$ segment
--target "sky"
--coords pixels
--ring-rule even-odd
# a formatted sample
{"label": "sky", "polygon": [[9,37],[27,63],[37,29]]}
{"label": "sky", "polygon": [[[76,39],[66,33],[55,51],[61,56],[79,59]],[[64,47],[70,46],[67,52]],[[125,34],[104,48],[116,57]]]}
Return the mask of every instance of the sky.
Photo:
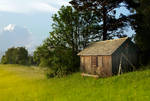
{"label": "sky", "polygon": [[[62,5],[69,5],[69,3],[67,3],[71,0],[0,0],[0,52],[3,51],[3,52],[7,50],[7,48],[14,47],[22,46],[26,47],[29,51],[29,52],[33,52],[35,48],[41,44],[42,44],[43,40],[47,38],[49,36],[49,32],[53,30],[51,28],[52,20],[51,18],[54,13],[55,15]],[[118,10],[118,13],[123,12],[127,14],[129,13],[128,11],[122,8],[123,9]],[[131,29],[128,29],[126,30],[129,35],[132,33]]]}
{"label": "sky", "polygon": [[36,47],[40,45],[44,39],[48,37],[51,30],[52,19],[51,18],[53,14],[57,13],[57,12],[63,4],[64,6],[69,5],[69,0],[0,0],[0,51],[6,51],[8,47],[9,48],[14,46],[15,47],[22,46],[26,47],[29,51],[33,51]]}

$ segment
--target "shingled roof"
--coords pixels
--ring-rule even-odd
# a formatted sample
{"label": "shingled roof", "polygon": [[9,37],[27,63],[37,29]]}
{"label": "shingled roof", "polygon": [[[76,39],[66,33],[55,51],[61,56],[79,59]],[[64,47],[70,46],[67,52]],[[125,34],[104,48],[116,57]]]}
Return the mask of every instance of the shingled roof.
{"label": "shingled roof", "polygon": [[126,38],[112,39],[114,40],[101,41],[90,44],[89,46],[82,51],[77,54],[79,55],[112,55],[110,54],[114,53],[114,51],[122,45],[128,38],[129,37],[124,37]]}

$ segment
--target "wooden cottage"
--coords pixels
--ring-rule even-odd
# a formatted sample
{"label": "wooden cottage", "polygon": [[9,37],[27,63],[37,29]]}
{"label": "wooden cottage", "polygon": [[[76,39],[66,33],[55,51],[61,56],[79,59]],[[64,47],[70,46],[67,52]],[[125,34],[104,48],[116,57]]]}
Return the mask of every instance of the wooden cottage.
{"label": "wooden cottage", "polygon": [[96,42],[89,45],[89,46],[79,53],[78,54],[80,57],[80,68],[83,73],[85,73],[97,75],[104,77],[110,76],[123,73],[125,72],[132,71],[134,70],[138,63],[138,49],[134,43],[127,37],[125,38],[123,38],[111,40]]}

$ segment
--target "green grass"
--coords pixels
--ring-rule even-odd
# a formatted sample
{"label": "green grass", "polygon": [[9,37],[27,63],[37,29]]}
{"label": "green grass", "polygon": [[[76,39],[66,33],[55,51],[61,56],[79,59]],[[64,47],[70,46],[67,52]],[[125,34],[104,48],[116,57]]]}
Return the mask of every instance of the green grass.
{"label": "green grass", "polygon": [[103,78],[97,79],[89,77],[84,77],[84,78],[80,76],[80,73],[76,73],[72,75],[63,78],[59,78],[47,79],[46,78],[41,70],[30,67],[32,68],[16,65],[0,65],[0,101],[150,101],[150,70],[140,71],[125,74],[108,78]]}

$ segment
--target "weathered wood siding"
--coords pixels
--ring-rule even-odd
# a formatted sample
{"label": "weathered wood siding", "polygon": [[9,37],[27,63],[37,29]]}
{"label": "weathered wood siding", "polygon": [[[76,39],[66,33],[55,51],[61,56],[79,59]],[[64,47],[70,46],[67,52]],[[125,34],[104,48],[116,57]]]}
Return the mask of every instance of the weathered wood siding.
{"label": "weathered wood siding", "polygon": [[80,69],[81,67],[81,71],[86,73],[95,74],[99,75],[103,77],[110,76],[112,75],[112,60],[111,56],[81,56],[80,58],[81,64]]}
{"label": "weathered wood siding", "polygon": [[81,56],[80,59],[81,62],[80,67],[81,71],[85,72],[86,73],[91,73],[91,56]]}
{"label": "weathered wood siding", "polygon": [[[112,55],[112,72],[114,75],[118,73],[120,61],[121,56],[122,52],[135,67],[138,66],[138,51],[134,44],[130,41],[128,40],[127,39],[125,43],[124,41],[124,44],[119,47]],[[123,57],[122,58],[122,72],[126,72],[133,71],[133,67],[131,67],[131,66],[127,60]]]}
{"label": "weathered wood siding", "polygon": [[103,67],[102,65],[103,69],[104,76],[111,76],[112,74],[112,60],[111,56],[103,56]]}
{"label": "weathered wood siding", "polygon": [[98,66],[96,72],[98,75],[101,75],[103,67],[103,57],[102,56],[98,56]]}

